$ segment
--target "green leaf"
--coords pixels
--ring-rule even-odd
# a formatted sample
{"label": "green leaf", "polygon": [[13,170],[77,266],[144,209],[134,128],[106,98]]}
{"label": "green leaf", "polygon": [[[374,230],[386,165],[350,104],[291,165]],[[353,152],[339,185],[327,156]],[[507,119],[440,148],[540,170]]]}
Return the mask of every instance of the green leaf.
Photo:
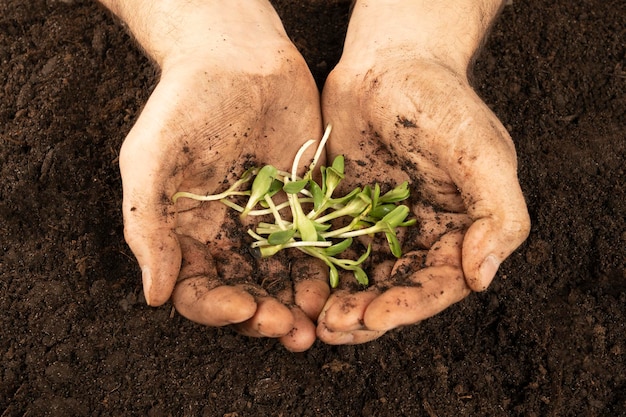
{"label": "green leaf", "polygon": [[393,204],[384,204],[376,207],[371,210],[368,214],[372,217],[377,219],[381,219],[385,216],[390,213],[394,210],[396,206]]}
{"label": "green leaf", "polygon": [[375,208],[379,205],[380,197],[380,191],[381,193],[380,187],[378,183],[376,183],[374,187],[374,190],[371,197],[373,206]]}
{"label": "green leaf", "polygon": [[282,230],[271,233],[268,237],[267,240],[270,245],[281,245],[287,243],[295,234],[296,230],[292,228],[290,229]]}
{"label": "green leaf", "polygon": [[[277,179],[274,179],[266,195],[267,196],[271,197],[281,190],[283,186],[283,182]],[[257,204],[258,204],[263,208],[267,208],[270,206],[269,205],[265,199],[266,198],[262,198]]]}
{"label": "green leaf", "polygon": [[339,282],[339,274],[337,269],[333,264],[329,264],[329,280],[331,288],[335,288],[338,286]]}
{"label": "green leaf", "polygon": [[277,192],[281,190],[283,186],[283,182],[277,179],[274,179],[267,193],[270,197],[275,195]]}
{"label": "green leaf", "polygon": [[402,251],[401,247],[394,230],[393,232],[389,231],[384,233],[386,234],[385,235],[389,244],[390,249],[392,253],[396,258],[400,258],[402,255]]}
{"label": "green leaf", "polygon": [[369,197],[371,198],[372,197],[372,193],[371,186],[369,185],[367,185],[363,187],[363,193],[364,193]]}
{"label": "green leaf", "polygon": [[309,188],[312,195],[313,200],[314,210],[318,210],[322,203],[324,199],[324,194],[322,190],[318,184],[315,181],[311,180],[309,182]]}
{"label": "green leaf", "polygon": [[367,275],[363,269],[359,267],[357,267],[353,269],[353,271],[354,275],[358,283],[364,286],[367,286],[369,282],[368,276]]}
{"label": "green leaf", "polygon": [[408,186],[408,182],[406,181],[400,185],[380,197],[379,201],[382,203],[389,203],[396,202],[404,200],[409,197],[410,192]]}
{"label": "green leaf", "polygon": [[271,246],[262,246],[258,247],[260,253],[263,258],[269,257],[274,255],[284,247],[281,245],[273,245]]}
{"label": "green leaf", "polygon": [[333,190],[337,185],[344,177],[344,174],[341,172],[332,167],[327,167],[326,170],[326,179],[327,187],[330,187],[332,185]]}
{"label": "green leaf", "polygon": [[324,166],[320,166],[321,180],[321,186],[322,192],[325,196],[326,192],[326,186],[327,188],[326,181],[327,174],[326,171],[326,167]]}
{"label": "green leaf", "polygon": [[417,223],[417,219],[413,218],[414,219],[410,219],[399,224],[398,227],[407,227],[415,225]]}
{"label": "green leaf", "polygon": [[300,234],[302,241],[318,241],[318,236],[317,231],[315,227],[314,222],[304,215],[299,215],[297,221],[296,228]]}
{"label": "green leaf", "polygon": [[336,167],[332,166],[325,169],[325,188],[323,188],[326,196],[330,197],[340,182],[344,178],[343,167],[343,158],[344,157],[340,158],[341,163],[337,163],[338,156],[333,163]]}
{"label": "green leaf", "polygon": [[344,157],[343,155],[339,155],[335,157],[331,166],[332,168],[333,169],[343,177],[344,173],[345,163]]}
{"label": "green leaf", "polygon": [[306,179],[302,179],[302,180],[295,181],[284,184],[283,189],[286,193],[291,194],[296,194],[303,190],[309,182],[310,181]]}
{"label": "green leaf", "polygon": [[368,185],[363,188],[363,193],[369,197],[372,203],[372,207],[374,208],[378,205],[378,201],[380,193],[380,187],[377,182],[376,184],[375,182],[373,190],[370,185]]}
{"label": "green leaf", "polygon": [[329,203],[333,205],[340,204],[344,204],[348,201],[352,199],[356,195],[360,193],[364,193],[363,195],[366,196],[368,195],[365,192],[365,190],[361,191],[362,190],[358,187],[354,189],[351,192],[346,195],[342,197],[334,198],[329,201]]}
{"label": "green leaf", "polygon": [[388,224],[391,228],[394,228],[401,224],[406,218],[410,211],[408,207],[404,205],[400,205],[395,207],[392,211],[383,217],[380,222]]}
{"label": "green leaf", "polygon": [[331,228],[333,224],[329,223],[320,223],[316,221],[313,221],[315,228],[318,232],[324,232]]}
{"label": "green leaf", "polygon": [[346,216],[357,217],[361,215],[364,211],[369,210],[371,201],[364,193],[359,193],[352,199],[345,204],[342,208],[332,211],[325,215],[317,219],[318,222],[324,223],[339,217]]}
{"label": "green leaf", "polygon": [[351,246],[353,239],[351,238],[347,238],[336,244],[324,249],[324,253],[329,256],[333,256],[337,255],[341,253]]}
{"label": "green leaf", "polygon": [[259,170],[252,184],[250,197],[241,215],[242,218],[246,216],[254,207],[259,201],[264,199],[265,194],[267,194],[270,189],[278,171],[274,166],[267,165]]}

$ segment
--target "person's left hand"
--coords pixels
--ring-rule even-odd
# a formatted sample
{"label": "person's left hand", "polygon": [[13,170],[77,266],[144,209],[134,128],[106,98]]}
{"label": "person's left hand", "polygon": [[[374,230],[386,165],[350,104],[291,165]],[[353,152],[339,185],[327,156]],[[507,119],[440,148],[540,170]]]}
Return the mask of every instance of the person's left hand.
{"label": "person's left hand", "polygon": [[473,91],[465,78],[434,62],[407,58],[391,49],[366,69],[340,63],[326,81],[322,104],[325,121],[334,126],[329,143],[329,160],[340,154],[346,157],[346,190],[378,182],[384,191],[408,180],[411,191],[410,206],[418,224],[402,233],[403,255],[398,261],[388,254],[387,261],[371,265],[370,281],[374,283],[366,290],[355,290],[354,277],[344,276],[341,287],[332,293],[318,320],[317,336],[328,344],[355,344],[373,340],[393,328],[418,322],[434,315],[469,295],[472,291],[482,291],[491,283],[500,263],[528,236],[529,218],[517,178],[516,154],[509,135],[496,117]]}

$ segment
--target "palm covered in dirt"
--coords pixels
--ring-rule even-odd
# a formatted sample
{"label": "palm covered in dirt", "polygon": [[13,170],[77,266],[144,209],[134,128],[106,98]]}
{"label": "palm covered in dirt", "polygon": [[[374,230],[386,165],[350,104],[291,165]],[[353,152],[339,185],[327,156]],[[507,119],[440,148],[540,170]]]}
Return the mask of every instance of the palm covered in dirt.
{"label": "palm covered in dirt", "polygon": [[[161,79],[124,143],[120,156],[120,166],[123,179],[125,236],[143,271],[144,291],[149,305],[160,305],[170,298],[179,312],[191,320],[210,326],[234,325],[243,334],[259,337],[277,337],[290,350],[304,350],[315,341],[315,320],[328,294],[327,275],[310,260],[301,262],[291,272],[288,262],[277,260],[258,260],[248,253],[245,236],[246,226],[240,224],[236,214],[217,202],[199,202],[182,198],[174,204],[171,198],[178,191],[213,194],[223,191],[249,167],[271,164],[282,170],[289,169],[294,156],[304,140],[321,137],[321,120],[318,91],[304,60],[287,37],[277,16],[267,1],[260,1],[253,5],[249,3],[233,4],[229,13],[214,14],[218,22],[210,26],[203,21],[201,27],[216,31],[213,37],[191,32],[191,38],[176,44],[186,48],[162,53],[162,49],[150,51],[150,38],[137,37],[162,69]],[[195,8],[183,14],[187,20],[204,10]],[[278,289],[267,284],[279,281],[288,282]],[[237,25],[227,19],[231,11],[236,18]],[[247,25],[245,13],[249,13],[253,26]],[[208,17],[212,7],[222,6],[206,4]],[[181,36],[187,36],[183,27]]]}

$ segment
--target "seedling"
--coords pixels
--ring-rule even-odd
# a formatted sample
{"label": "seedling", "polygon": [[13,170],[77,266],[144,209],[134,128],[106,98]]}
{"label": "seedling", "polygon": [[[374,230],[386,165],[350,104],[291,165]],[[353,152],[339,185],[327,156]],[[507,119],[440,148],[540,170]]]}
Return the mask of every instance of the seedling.
{"label": "seedling", "polygon": [[[382,196],[378,182],[372,186],[358,187],[342,197],[333,197],[334,192],[345,176],[343,155],[337,156],[330,166],[320,166],[321,180],[319,184],[313,179],[313,173],[330,134],[331,128],[329,124],[318,146],[312,161],[303,177],[296,175],[302,154],[316,141],[310,139],[299,150],[294,158],[291,172],[282,171],[270,165],[249,169],[227,190],[218,194],[205,196],[186,192],[178,192],[172,198],[175,203],[178,198],[185,197],[203,201],[218,201],[239,212],[241,217],[271,215],[275,223],[259,222],[255,229],[247,232],[255,240],[250,246],[261,257],[269,257],[286,248],[296,248],[305,253],[321,260],[328,266],[330,284],[334,289],[339,283],[339,268],[352,272],[359,284],[366,286],[370,280],[361,266],[371,253],[371,242],[363,254],[356,260],[339,257],[352,245],[354,237],[384,233],[392,254],[397,257],[402,256],[401,246],[397,238],[397,228],[415,225],[416,219],[407,219],[410,212],[408,206],[396,204],[409,198],[408,182],[404,182]],[[231,200],[235,196],[248,196],[247,204],[243,207]],[[273,199],[281,190],[285,201],[276,205]],[[254,178],[250,189],[241,191],[240,187]],[[290,210],[290,216],[286,216],[281,212]],[[349,219],[342,222],[335,221],[342,218]],[[345,225],[333,228],[336,223]]]}

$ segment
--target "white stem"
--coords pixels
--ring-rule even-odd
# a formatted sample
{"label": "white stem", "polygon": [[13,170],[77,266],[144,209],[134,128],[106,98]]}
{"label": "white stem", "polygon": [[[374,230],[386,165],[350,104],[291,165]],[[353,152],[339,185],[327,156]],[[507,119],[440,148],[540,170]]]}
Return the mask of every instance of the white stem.
{"label": "white stem", "polygon": [[309,147],[316,141],[312,139],[306,142],[301,146],[296,155],[293,162],[292,167],[292,174],[291,172],[292,181],[297,181],[297,171],[300,160],[302,156],[308,147]]}
{"label": "white stem", "polygon": [[332,128],[332,124],[328,124],[323,135],[322,139],[321,139],[311,164],[310,165],[308,171],[308,173],[312,173],[319,159],[327,141],[328,141]]}
{"label": "white stem", "polygon": [[266,194],[264,198],[268,205],[270,210],[274,217],[277,225],[279,226],[281,230],[286,230],[287,228],[283,219],[282,219],[278,210],[272,199]]}
{"label": "white stem", "polygon": [[184,197],[200,201],[215,201],[220,200],[229,196],[238,195],[248,195],[248,192],[244,191],[233,191],[230,189],[218,194],[208,195],[201,195],[188,192],[177,192],[172,198],[174,204],[178,198]]}
{"label": "white stem", "polygon": [[268,243],[266,239],[261,236],[253,231],[252,229],[248,229],[247,233],[252,237],[257,240],[257,241],[252,244],[252,247],[256,247],[254,245],[257,243],[263,243],[267,244]]}
{"label": "white stem", "polygon": [[[283,245],[283,248],[306,247],[328,247],[332,245],[332,242],[328,241],[325,242],[321,241],[291,241]],[[273,246],[268,243],[267,240],[258,240],[250,245],[253,248],[265,246]]]}

